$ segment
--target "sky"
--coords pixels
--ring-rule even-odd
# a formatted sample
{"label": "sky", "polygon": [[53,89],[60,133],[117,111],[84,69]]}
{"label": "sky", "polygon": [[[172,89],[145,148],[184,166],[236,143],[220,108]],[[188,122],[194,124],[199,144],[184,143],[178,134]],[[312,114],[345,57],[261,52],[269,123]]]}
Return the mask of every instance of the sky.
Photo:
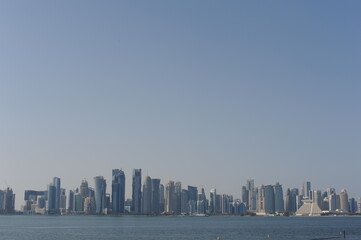
{"label": "sky", "polygon": [[160,178],[164,185],[170,180],[181,181],[184,188],[188,185],[204,187],[207,192],[214,187],[218,193],[231,194],[236,198],[241,197],[241,186],[250,178],[255,179],[255,185],[281,183],[284,188],[300,187],[305,181],[311,181],[312,188],[321,190],[335,186],[337,193],[344,187],[352,197],[361,197],[361,188],[359,184],[361,131],[361,67],[361,1],[355,1],[159,1],[20,1],[0,0],[0,190],[10,186],[16,194],[16,208],[23,204],[24,189],[44,190],[54,176],[60,177],[64,188],[68,190],[78,187],[85,178],[94,187],[94,176],[105,176],[110,193],[111,169],[122,168],[126,175],[126,197],[131,197],[131,178],[133,168],[141,168],[143,177]]}

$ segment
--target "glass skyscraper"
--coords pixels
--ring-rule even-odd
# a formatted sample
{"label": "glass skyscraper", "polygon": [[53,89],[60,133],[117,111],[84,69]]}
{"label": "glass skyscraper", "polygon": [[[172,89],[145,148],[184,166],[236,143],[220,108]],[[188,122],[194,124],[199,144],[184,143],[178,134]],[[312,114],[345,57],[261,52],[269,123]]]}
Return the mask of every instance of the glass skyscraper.
{"label": "glass skyscraper", "polygon": [[112,172],[112,211],[115,215],[116,214],[124,213],[125,195],[125,175],[123,171],[118,169],[113,169]]}
{"label": "glass skyscraper", "polygon": [[48,214],[52,214],[56,213],[56,188],[53,184],[49,184],[47,190],[47,210]]}
{"label": "glass skyscraper", "polygon": [[133,169],[132,194],[132,204],[131,211],[136,214],[142,213],[141,212],[141,202],[142,204],[141,197],[141,169]]}
{"label": "glass skyscraper", "polygon": [[106,190],[106,180],[101,176],[96,176],[98,177],[94,177],[95,183],[95,200],[96,212],[97,214],[101,214],[104,213],[105,204]]}
{"label": "glass skyscraper", "polygon": [[55,210],[58,214],[59,211],[60,205],[61,182],[60,178],[56,177],[54,177],[53,180],[53,185],[55,188]]}

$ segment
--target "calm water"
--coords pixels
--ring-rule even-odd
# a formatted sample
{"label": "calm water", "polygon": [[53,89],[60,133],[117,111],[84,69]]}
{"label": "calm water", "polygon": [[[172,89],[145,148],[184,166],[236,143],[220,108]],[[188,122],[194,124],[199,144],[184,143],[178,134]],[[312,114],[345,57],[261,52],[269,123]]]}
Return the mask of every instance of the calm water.
{"label": "calm water", "polygon": [[361,239],[361,217],[312,217],[308,218],[304,217],[137,217],[123,217],[67,216],[0,216],[0,240],[6,240],[27,239],[35,240],[39,239],[54,240],[60,239],[73,240],[96,240],[103,239],[107,240],[122,239],[140,240],[143,239],[151,240],[174,239],[178,240],[187,239],[215,239],[219,236],[223,240],[231,240],[240,239],[255,240],[268,239],[267,235],[270,234],[270,239],[301,239],[308,240],[314,238],[334,237],[339,235],[341,231],[346,230],[347,235],[346,239]]}

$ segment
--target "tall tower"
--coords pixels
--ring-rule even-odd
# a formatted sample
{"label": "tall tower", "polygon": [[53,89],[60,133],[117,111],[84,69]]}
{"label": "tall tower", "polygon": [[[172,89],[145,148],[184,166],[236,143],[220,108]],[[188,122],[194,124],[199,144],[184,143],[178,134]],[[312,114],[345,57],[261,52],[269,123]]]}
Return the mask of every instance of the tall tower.
{"label": "tall tower", "polygon": [[174,214],[175,212],[175,188],[174,181],[169,181],[166,186],[166,204],[165,211],[170,214]]}
{"label": "tall tower", "polygon": [[249,210],[254,211],[257,209],[257,195],[258,193],[257,188],[254,188],[254,179],[247,179],[246,190],[248,194],[248,206],[247,206]]}
{"label": "tall tower", "polygon": [[165,189],[163,184],[160,184],[159,189],[159,197],[160,207],[160,211],[161,213],[165,211]]}
{"label": "tall tower", "polygon": [[311,199],[311,182],[308,181],[304,183],[303,186],[303,193],[302,193],[305,198]]}
{"label": "tall tower", "polygon": [[80,193],[83,198],[85,198],[89,196],[89,189],[87,180],[83,179],[85,180],[82,180],[80,187]]}
{"label": "tall tower", "polygon": [[192,186],[188,186],[188,201],[190,206],[190,211],[192,214],[196,212],[197,212],[197,203],[198,195],[198,191],[197,187]]}
{"label": "tall tower", "polygon": [[56,177],[54,177],[53,180],[53,185],[55,188],[55,212],[59,213],[60,203],[61,187],[61,182],[60,178]]}
{"label": "tall tower", "polygon": [[112,211],[115,215],[116,214],[124,213],[125,195],[125,175],[123,171],[118,169],[113,169],[112,172]]}
{"label": "tall tower", "polygon": [[96,214],[103,214],[104,212],[105,206],[106,188],[106,180],[102,177],[104,176],[96,176],[98,177],[94,177],[95,185],[95,198]]}
{"label": "tall tower", "polygon": [[56,188],[52,183],[48,185],[47,192],[47,210],[48,214],[55,214],[56,212]]}
{"label": "tall tower", "polygon": [[340,211],[343,212],[349,212],[349,208],[348,195],[346,190],[344,189],[342,189],[340,195],[339,193],[340,199]]}
{"label": "tall tower", "polygon": [[74,210],[74,192],[71,190],[69,190],[68,202],[67,207],[67,211],[68,213],[72,213]]}
{"label": "tall tower", "polygon": [[151,213],[154,214],[159,214],[160,212],[160,179],[151,179]]}
{"label": "tall tower", "polygon": [[265,185],[267,186],[264,186],[264,190],[265,208],[265,213],[267,214],[271,213],[275,213],[275,198],[273,186],[269,185]]}
{"label": "tall tower", "polygon": [[144,181],[143,186],[142,207],[142,213],[145,214],[150,214],[151,212],[151,195],[152,191],[151,178],[148,176],[147,176]]}
{"label": "tall tower", "polygon": [[182,189],[181,182],[176,182],[175,185],[175,194],[174,198],[175,202],[175,206],[174,213],[176,214],[180,214],[181,212],[181,195]]}
{"label": "tall tower", "polygon": [[132,194],[132,204],[131,211],[136,214],[142,213],[141,212],[141,169],[133,169]]}
{"label": "tall tower", "polygon": [[276,185],[274,187],[275,206],[275,212],[281,213],[284,212],[284,205],[283,192],[282,185],[281,185],[278,183],[276,183]]}
{"label": "tall tower", "polygon": [[4,192],[4,209],[5,213],[9,214],[14,213],[15,209],[15,194],[14,194],[12,189],[8,187]]}
{"label": "tall tower", "polygon": [[216,214],[216,198],[217,194],[216,193],[216,189],[214,188],[210,190],[210,196],[209,209],[209,213],[212,214]]}

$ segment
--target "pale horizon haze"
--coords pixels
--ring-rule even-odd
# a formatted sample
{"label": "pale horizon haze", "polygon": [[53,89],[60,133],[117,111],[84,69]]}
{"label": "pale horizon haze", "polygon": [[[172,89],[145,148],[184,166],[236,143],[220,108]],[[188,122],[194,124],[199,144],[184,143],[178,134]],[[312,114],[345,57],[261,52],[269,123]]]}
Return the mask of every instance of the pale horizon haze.
{"label": "pale horizon haze", "polygon": [[313,189],[324,190],[328,187],[335,187],[337,192],[345,188],[351,197],[361,197],[360,173],[361,117],[361,1],[124,1],[5,1],[0,1],[0,190],[10,186],[16,194],[16,209],[21,209],[25,189],[44,190],[56,175],[61,178],[62,186],[68,191],[79,186],[84,177],[94,187],[94,176],[105,176],[110,194],[111,169],[122,168],[126,175],[126,197],[131,198],[132,168],[142,168],[142,177],[160,178],[163,185],[170,180],[181,181],[184,189],[188,185],[204,187],[208,198],[210,188],[216,188],[218,193],[231,194],[236,198],[241,198],[241,187],[250,178],[255,179],[255,185],[280,183],[285,188],[301,187],[304,181],[311,181]]}

